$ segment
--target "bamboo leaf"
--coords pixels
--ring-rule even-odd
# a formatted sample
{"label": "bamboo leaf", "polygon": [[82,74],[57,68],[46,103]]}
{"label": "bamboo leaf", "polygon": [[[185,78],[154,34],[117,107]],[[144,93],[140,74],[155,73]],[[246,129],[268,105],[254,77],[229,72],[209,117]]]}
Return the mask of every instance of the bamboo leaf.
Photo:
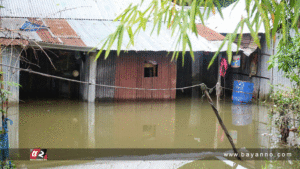
{"label": "bamboo leaf", "polygon": [[130,42],[133,46],[134,44],[134,36],[132,30],[131,26],[130,28],[129,26],[127,29],[127,32],[130,38]]}
{"label": "bamboo leaf", "polygon": [[[265,34],[267,42],[267,45],[269,48],[270,44],[270,21],[266,14],[266,10],[265,12],[262,7],[262,4],[259,3],[258,0],[255,0],[258,10],[260,13],[263,20],[265,30]],[[257,35],[254,40],[259,42]],[[260,46],[260,44],[259,43],[256,42],[257,46],[259,44],[259,48]],[[248,26],[248,28],[250,24],[248,25],[249,22],[246,22]],[[250,30],[251,32],[251,29]],[[252,30],[253,32],[253,29]]]}
{"label": "bamboo leaf", "polygon": [[[285,44],[287,39],[287,33],[289,32],[286,31],[287,25],[286,20],[286,16],[284,11],[282,11],[280,16],[281,18],[282,32],[282,37]],[[284,5],[285,6],[284,2],[280,3],[283,5],[283,9],[285,8]]]}
{"label": "bamboo leaf", "polygon": [[196,9],[198,8],[196,4],[197,1],[195,0],[192,2],[191,8],[191,12],[189,16],[190,16],[190,20],[189,27],[191,30],[195,24],[196,13]]}
{"label": "bamboo leaf", "polygon": [[188,36],[187,34],[186,36],[188,45],[190,50],[190,54],[192,58],[193,61],[195,61],[194,54],[192,47],[192,45]]}
{"label": "bamboo leaf", "polygon": [[295,2],[294,11],[295,11],[294,16],[292,22],[292,27],[295,28],[293,27],[297,28],[294,30],[297,30],[298,31],[296,23],[297,24],[298,23],[300,11],[300,0],[298,0]]}
{"label": "bamboo leaf", "polygon": [[255,5],[254,4],[251,12],[250,17],[251,18],[252,17],[255,11],[256,11],[257,14],[259,14],[257,11],[257,6]]}
{"label": "bamboo leaf", "polygon": [[181,35],[183,36],[182,41],[182,56],[184,57],[185,56],[187,41],[186,34]]}
{"label": "bamboo leaf", "polygon": [[114,21],[118,21],[120,18],[125,16],[131,8],[132,4],[131,4],[124,10],[125,11],[113,20]]}
{"label": "bamboo leaf", "polygon": [[216,58],[220,52],[220,51],[223,47],[228,39],[228,36],[226,36],[223,41],[218,50],[217,50],[209,63],[208,68],[208,70],[213,63]]}
{"label": "bamboo leaf", "polygon": [[159,35],[161,27],[161,22],[163,21],[159,20],[158,21],[158,26],[157,31],[157,35]]}
{"label": "bamboo leaf", "polygon": [[241,21],[241,29],[238,39],[237,46],[237,50],[236,55],[238,53],[242,40],[243,34],[244,22],[245,22],[243,18]]}
{"label": "bamboo leaf", "polygon": [[145,31],[146,29],[147,19],[143,18],[141,21],[143,30]]}
{"label": "bamboo leaf", "polygon": [[229,65],[231,63],[232,55],[231,46],[233,41],[233,37],[232,34],[228,34],[228,37],[229,41],[227,45],[227,49],[226,53],[227,52],[228,61]]}
{"label": "bamboo leaf", "polygon": [[279,3],[281,4],[277,6],[274,18],[273,26],[272,33],[272,37],[274,37],[276,33],[278,26],[280,15],[281,12],[283,7],[283,3]]}
{"label": "bamboo leaf", "polygon": [[122,43],[124,30],[124,26],[122,25],[121,24],[118,38],[118,40],[117,55],[121,54],[120,53]]}
{"label": "bamboo leaf", "polygon": [[215,3],[217,7],[217,9],[222,19],[224,19],[223,16],[221,8],[221,5],[219,1],[215,1]]}
{"label": "bamboo leaf", "polygon": [[[246,4],[246,10],[248,15],[248,19],[250,17],[249,13],[250,15],[250,6],[251,0],[245,0]],[[257,4],[253,5],[255,6],[259,5]]]}
{"label": "bamboo leaf", "polygon": [[107,39],[103,45],[102,46],[100,50],[97,54],[95,58],[96,61],[100,56],[103,51],[105,46],[106,46],[112,35],[109,35]]}
{"label": "bamboo leaf", "polygon": [[110,52],[110,50],[117,37],[118,33],[119,34],[121,27],[122,26],[118,26],[117,30],[115,30],[117,31],[113,33],[109,41],[108,46],[105,53],[105,58],[104,56],[105,60],[108,56]]}
{"label": "bamboo leaf", "polygon": [[255,32],[251,26],[251,25],[248,19],[245,20],[245,21],[250,31],[252,38],[253,38],[255,43],[257,44],[259,48],[261,48],[258,36],[256,32]]}

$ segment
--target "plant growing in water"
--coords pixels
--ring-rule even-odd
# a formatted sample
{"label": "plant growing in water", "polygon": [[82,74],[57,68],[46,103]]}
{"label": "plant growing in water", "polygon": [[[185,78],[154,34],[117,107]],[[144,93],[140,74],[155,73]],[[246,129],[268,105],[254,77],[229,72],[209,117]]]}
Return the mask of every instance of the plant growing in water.
{"label": "plant growing in water", "polygon": [[300,49],[300,34],[298,34],[294,37],[288,37],[289,43],[285,45],[280,41],[277,47],[278,52],[270,58],[270,63],[269,69],[275,66],[278,66],[278,69],[284,71],[284,76],[290,80],[294,87],[289,90],[281,90],[283,89],[274,90],[270,96],[273,101],[274,106],[272,110],[271,114],[277,116],[275,123],[280,129],[281,134],[282,138],[281,138],[283,142],[287,142],[287,138],[290,131],[296,131],[297,128],[291,129],[291,122],[294,115],[299,122],[300,108]]}
{"label": "plant growing in water", "polygon": [[[8,106],[8,95],[12,93],[9,90],[11,85],[12,86],[20,86],[19,84],[11,82],[6,82],[3,80],[3,76],[4,72],[0,72],[0,95],[1,105],[0,109],[2,116],[2,129],[0,132],[1,151],[0,149],[1,157],[1,168],[16,168],[16,166],[12,161],[8,161],[9,152],[8,141],[7,125],[7,121],[10,120],[7,118]],[[8,88],[8,90],[4,89],[4,84],[7,84]]]}

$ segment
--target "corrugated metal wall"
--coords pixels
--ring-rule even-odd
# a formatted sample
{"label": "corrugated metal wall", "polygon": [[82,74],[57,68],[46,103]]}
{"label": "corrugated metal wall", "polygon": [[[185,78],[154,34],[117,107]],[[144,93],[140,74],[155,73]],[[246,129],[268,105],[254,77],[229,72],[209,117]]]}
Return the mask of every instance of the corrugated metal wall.
{"label": "corrugated metal wall", "polygon": [[[289,79],[286,78],[282,75],[284,75],[283,71],[278,71],[278,67],[276,67],[270,70],[268,70],[269,63],[267,63],[271,55],[276,54],[277,50],[276,49],[276,45],[277,47],[280,37],[277,33],[275,47],[275,50],[273,47],[273,41],[271,41],[271,46],[269,49],[265,40],[265,36],[262,36],[262,42],[261,40],[262,48],[262,52],[261,61],[260,59],[261,64],[258,68],[258,72],[260,73],[260,76],[270,78],[270,80],[265,79],[261,79],[260,86],[260,92],[259,94],[261,99],[267,99],[268,95],[270,94],[271,90],[270,84],[274,85],[278,85],[281,84],[285,87],[281,87],[279,86],[274,88],[275,92],[279,89],[288,90],[292,87],[292,84]],[[291,34],[293,37],[295,34],[293,31]]]}
{"label": "corrugated metal wall", "polygon": [[[104,59],[104,55],[102,55],[98,58],[97,62],[97,66],[96,83],[99,84],[109,85],[114,86],[115,84],[115,69],[116,65],[115,63],[116,57],[116,53],[112,51],[107,59]],[[114,97],[115,89],[106,87],[96,86],[96,98],[99,99],[113,99]]]}
{"label": "corrugated metal wall", "polygon": [[[123,53],[117,58],[116,62],[115,85],[125,87],[155,89],[176,88],[176,64],[170,61],[171,57],[167,57],[167,52],[137,52],[139,53],[132,52],[127,53]],[[141,90],[117,89],[115,89],[115,99],[119,100],[130,99],[141,99],[139,100],[148,99],[175,99],[176,94],[176,90],[170,91],[159,91]],[[151,60],[157,62],[158,66],[158,77],[144,77],[144,65],[145,61],[149,61]]]}
{"label": "corrugated metal wall", "polygon": [[[3,49],[2,58],[0,61],[1,62],[6,65],[12,65],[10,66],[20,67],[19,55],[20,55],[21,50],[19,47],[13,46],[15,47],[11,47],[1,48]],[[2,80],[12,82],[19,84],[19,80],[20,74],[18,70],[11,68],[3,66],[2,65],[2,70],[4,73],[4,79]],[[9,102],[12,102],[19,103],[19,87],[14,86],[10,86],[10,92],[13,94],[9,95]],[[7,91],[8,88],[8,84],[4,83],[6,84],[4,86]]]}

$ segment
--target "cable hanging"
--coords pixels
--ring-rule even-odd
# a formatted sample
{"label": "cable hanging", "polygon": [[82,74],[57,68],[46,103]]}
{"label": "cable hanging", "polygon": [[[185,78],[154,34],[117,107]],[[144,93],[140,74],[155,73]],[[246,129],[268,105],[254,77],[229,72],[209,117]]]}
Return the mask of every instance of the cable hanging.
{"label": "cable hanging", "polygon": [[[13,66],[7,65],[0,63],[1,66],[4,66],[12,68],[31,73],[43,76],[48,77],[54,78],[62,80],[84,84],[99,86],[103,87],[114,88],[121,89],[138,90],[147,90],[158,91],[175,90],[182,90],[196,87],[200,87],[203,83],[190,86],[183,87],[179,88],[159,89],[155,89],[137,88],[127,87],[117,86],[109,85],[99,84],[88,82],[77,80],[61,77],[53,75],[45,74],[46,73],[37,72],[32,70],[20,68]],[[211,90],[216,87],[212,87],[214,88],[208,88]]]}

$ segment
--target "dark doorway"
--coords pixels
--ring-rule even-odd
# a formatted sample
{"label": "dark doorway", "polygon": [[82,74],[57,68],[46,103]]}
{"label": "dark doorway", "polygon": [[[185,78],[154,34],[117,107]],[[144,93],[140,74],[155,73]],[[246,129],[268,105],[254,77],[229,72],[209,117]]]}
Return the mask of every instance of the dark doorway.
{"label": "dark doorway", "polygon": [[33,64],[28,64],[30,63],[21,61],[20,68],[30,69],[45,74],[44,76],[26,72],[21,71],[20,76],[20,83],[22,86],[20,89],[20,100],[33,99],[47,99],[51,98],[54,99],[58,98],[79,99],[79,84],[77,83],[58,79],[50,77],[47,77],[47,75],[53,75],[70,79],[80,80],[80,65],[82,61],[82,54],[79,52],[70,51],[54,50],[45,50],[46,54],[42,51],[38,50],[29,49],[22,54]]}

